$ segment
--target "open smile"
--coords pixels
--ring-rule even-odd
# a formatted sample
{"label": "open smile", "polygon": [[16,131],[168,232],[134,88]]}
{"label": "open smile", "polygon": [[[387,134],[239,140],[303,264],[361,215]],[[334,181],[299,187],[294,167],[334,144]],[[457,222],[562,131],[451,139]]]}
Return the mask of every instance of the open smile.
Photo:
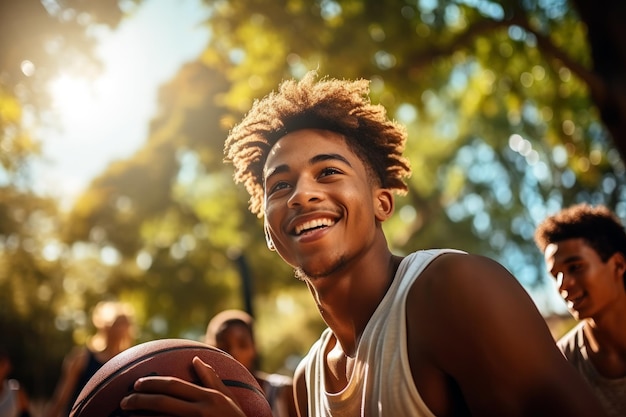
{"label": "open smile", "polygon": [[577,297],[567,298],[566,300],[568,309],[575,309],[583,302],[587,295],[583,294]]}
{"label": "open smile", "polygon": [[332,226],[337,222],[331,218],[319,218],[317,219],[309,220],[295,226],[294,232],[296,236],[300,236],[312,231]]}

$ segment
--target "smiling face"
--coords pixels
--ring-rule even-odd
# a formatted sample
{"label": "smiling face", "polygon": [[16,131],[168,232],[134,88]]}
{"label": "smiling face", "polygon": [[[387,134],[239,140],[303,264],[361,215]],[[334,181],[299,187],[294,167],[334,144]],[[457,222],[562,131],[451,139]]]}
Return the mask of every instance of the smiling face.
{"label": "smiling face", "polygon": [[620,253],[615,253],[604,263],[600,257],[582,238],[573,238],[549,244],[544,252],[547,269],[551,276],[555,279],[555,283],[561,296],[566,302],[571,314],[577,319],[593,318],[610,308],[624,291],[623,288],[624,260]]}
{"label": "smiling face", "polygon": [[350,148],[343,137],[336,133],[324,130],[303,129],[285,135],[273,147],[266,160],[264,172],[266,232],[280,256],[293,267],[300,268],[310,278],[324,277],[341,270],[351,262],[363,258],[384,236],[379,223],[389,217],[393,210],[393,199],[389,191],[375,185],[364,164]]}

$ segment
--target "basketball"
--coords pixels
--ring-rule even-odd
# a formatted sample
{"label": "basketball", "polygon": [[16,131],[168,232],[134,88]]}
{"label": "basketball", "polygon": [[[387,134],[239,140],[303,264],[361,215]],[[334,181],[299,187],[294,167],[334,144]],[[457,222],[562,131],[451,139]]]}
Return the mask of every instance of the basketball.
{"label": "basketball", "polygon": [[272,412],[261,388],[252,374],[241,364],[224,351],[197,341],[182,339],[160,339],[137,345],[122,352],[105,363],[92,377],[81,391],[72,407],[70,417],[119,417],[126,415],[119,407],[120,400],[132,392],[134,382],[140,377],[161,375],[177,377],[187,381],[200,384],[193,368],[192,359],[196,356],[212,367],[236,399],[247,416],[272,417]]}

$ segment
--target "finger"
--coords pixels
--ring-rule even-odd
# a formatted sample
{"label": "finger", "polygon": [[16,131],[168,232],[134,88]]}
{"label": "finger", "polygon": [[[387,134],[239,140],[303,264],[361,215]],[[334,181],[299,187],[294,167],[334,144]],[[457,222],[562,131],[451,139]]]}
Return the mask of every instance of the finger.
{"label": "finger", "polygon": [[138,379],[133,386],[135,390],[120,401],[120,406],[123,410],[146,411],[156,412],[174,416],[194,415],[190,407],[200,395],[197,391],[204,389],[177,378],[165,376],[153,376]]}
{"label": "finger", "polygon": [[197,415],[208,416],[245,416],[237,403],[212,368],[200,361],[199,365],[202,382],[216,386],[225,391],[212,388],[207,388],[173,377],[157,376],[143,377],[137,380],[134,385],[134,392],[125,397],[120,404],[122,410],[138,410],[156,412],[170,416],[193,416]]}
{"label": "finger", "polygon": [[[169,395],[178,397],[187,400],[194,400],[193,396],[190,397],[190,393],[198,392],[198,386],[185,380],[176,377],[166,376],[158,376],[148,376],[139,378],[134,385],[134,390],[138,392],[153,393],[160,393],[167,392]],[[232,396],[228,389],[223,383],[216,371],[209,365],[196,356],[192,361],[193,366],[202,386],[210,390],[212,389],[228,396]]]}
{"label": "finger", "polygon": [[187,401],[195,401],[205,390],[205,388],[188,381],[176,377],[166,376],[149,376],[138,378],[133,387],[135,392],[147,394],[161,394]]}
{"label": "finger", "polygon": [[[121,409],[127,413],[123,415],[136,413],[143,416],[147,415],[154,416],[195,416],[220,416],[217,412],[221,412],[221,416],[228,415],[216,407],[216,402],[210,398],[203,401],[188,401],[165,394],[158,394],[134,392],[123,398],[120,404]],[[220,394],[208,394],[215,396]]]}
{"label": "finger", "polygon": [[144,416],[147,411],[152,416],[185,417],[193,416],[220,417],[246,417],[246,415],[236,402],[232,399],[214,390],[206,390],[203,398],[200,398],[196,401],[185,401],[178,398],[157,394],[133,393],[123,398],[120,404],[121,408],[129,415],[134,415],[133,411],[137,412]]}
{"label": "finger", "polygon": [[[121,409],[131,413],[140,411],[144,412],[154,412],[172,415],[184,415],[188,414],[189,410],[185,410],[186,406],[186,402],[177,398],[165,395],[134,392],[124,397],[120,403]],[[173,413],[169,414],[171,410]]]}
{"label": "finger", "polygon": [[206,363],[197,356],[193,358],[192,362],[195,372],[203,385],[214,392],[221,394],[221,395],[215,398],[215,401],[221,403],[222,407],[230,408],[231,407],[236,409],[243,414],[241,407],[236,397],[223,382],[213,367]]}
{"label": "finger", "polygon": [[208,388],[212,388],[217,390],[228,396],[232,396],[227,387],[223,383],[221,379],[213,367],[206,363],[197,356],[193,358],[192,363],[195,371],[203,386]]}

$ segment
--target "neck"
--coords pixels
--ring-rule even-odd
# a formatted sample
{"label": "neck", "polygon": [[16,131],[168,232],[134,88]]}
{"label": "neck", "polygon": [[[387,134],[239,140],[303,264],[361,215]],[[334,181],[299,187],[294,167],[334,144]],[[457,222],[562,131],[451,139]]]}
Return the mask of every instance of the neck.
{"label": "neck", "polygon": [[331,329],[345,355],[350,356],[355,356],[359,339],[369,320],[385,295],[394,278],[396,272],[402,258],[394,255],[387,249],[382,256],[360,263],[360,267],[355,267],[331,277],[325,277],[320,280],[307,280],[307,284],[315,299],[322,318]]}
{"label": "neck", "polygon": [[592,318],[586,319],[585,332],[591,349],[595,351],[603,350],[608,351],[618,352],[626,358],[626,333],[624,330],[624,320],[626,317],[626,295],[619,303],[615,303],[615,306],[610,311]]}

